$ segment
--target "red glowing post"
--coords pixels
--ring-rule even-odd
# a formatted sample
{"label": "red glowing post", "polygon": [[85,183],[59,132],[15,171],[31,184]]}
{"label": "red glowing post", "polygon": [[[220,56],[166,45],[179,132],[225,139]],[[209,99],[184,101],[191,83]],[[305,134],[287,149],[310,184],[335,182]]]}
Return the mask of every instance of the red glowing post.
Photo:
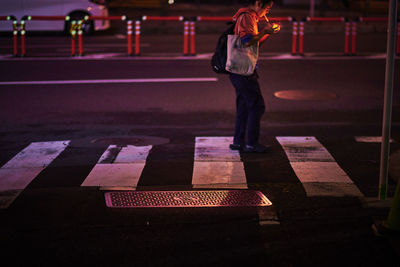
{"label": "red glowing post", "polygon": [[184,21],[184,36],[183,51],[183,55],[186,56],[189,54],[189,21]]}
{"label": "red glowing post", "polygon": [[82,28],[83,22],[81,19],[78,23],[78,42],[79,56],[83,56],[83,33]]}
{"label": "red glowing post", "polygon": [[297,43],[298,27],[298,23],[297,21],[293,21],[293,25],[292,38],[292,55],[296,55],[297,51]]}
{"label": "red glowing post", "polygon": [[13,22],[13,56],[18,56],[18,30],[19,32],[18,27],[18,22],[19,21],[15,20]]}
{"label": "red glowing post", "polygon": [[196,51],[195,38],[196,33],[195,30],[195,23],[196,22],[192,21],[190,23],[190,53],[192,56],[196,55]]}
{"label": "red glowing post", "polygon": [[21,57],[27,56],[26,55],[26,39],[25,34],[26,36],[25,26],[25,22],[23,19],[20,24],[21,43]]}
{"label": "red glowing post", "polygon": [[349,55],[349,51],[350,35],[350,23],[351,22],[347,21],[345,23],[345,38],[344,53],[345,55]]}
{"label": "red glowing post", "polygon": [[70,30],[71,38],[71,56],[75,56],[76,54],[76,22],[75,20],[71,22]]}
{"label": "red glowing post", "polygon": [[135,54],[136,56],[140,55],[140,38],[141,22],[138,20],[136,20],[135,25]]}
{"label": "red glowing post", "polygon": [[301,21],[299,24],[299,54],[303,56],[304,56],[304,21]]}
{"label": "red glowing post", "polygon": [[352,55],[356,55],[356,45],[357,37],[356,39],[357,35],[357,22],[355,21],[353,21],[352,24],[351,37],[352,35],[352,47],[351,51]]}
{"label": "red glowing post", "polygon": [[130,57],[132,54],[132,28],[133,30],[132,22],[133,21],[129,20],[127,22],[127,52]]}

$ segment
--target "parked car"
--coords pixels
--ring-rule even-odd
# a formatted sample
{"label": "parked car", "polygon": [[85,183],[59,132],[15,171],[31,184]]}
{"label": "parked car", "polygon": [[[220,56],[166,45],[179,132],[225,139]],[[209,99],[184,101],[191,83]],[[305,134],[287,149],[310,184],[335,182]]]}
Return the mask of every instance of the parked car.
{"label": "parked car", "polygon": [[[87,15],[98,16],[108,16],[108,11],[105,0],[0,0],[0,16],[15,16],[19,21],[25,16],[70,16],[70,21],[42,21],[34,20],[26,22],[26,31],[69,31],[71,21],[82,19]],[[108,20],[96,20],[94,21],[88,21],[84,23],[83,30],[85,34],[89,34],[97,30],[104,30],[110,27],[110,24]],[[6,21],[0,21],[0,31],[11,31],[12,27],[11,23]]]}

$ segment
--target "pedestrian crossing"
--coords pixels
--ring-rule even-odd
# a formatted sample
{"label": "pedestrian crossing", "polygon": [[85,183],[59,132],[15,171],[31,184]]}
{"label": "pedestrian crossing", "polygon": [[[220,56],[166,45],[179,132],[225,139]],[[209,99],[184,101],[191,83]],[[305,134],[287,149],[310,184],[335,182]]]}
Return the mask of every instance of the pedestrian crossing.
{"label": "pedestrian crossing", "polygon": [[4,165],[0,170],[0,208],[7,208],[40,172],[44,169],[69,145],[70,141],[56,141],[54,142],[34,142],[20,152]]}
{"label": "pedestrian crossing", "polygon": [[[340,166],[326,148],[314,136],[277,136],[275,138],[287,156],[278,160],[287,161],[303,187],[307,197],[341,197],[345,196],[362,197],[362,193],[354,182]],[[234,138],[227,136],[194,137],[193,169],[190,187],[194,189],[248,189],[245,165],[240,151],[233,151],[228,148]],[[83,188],[94,187],[103,190],[136,190],[140,181],[145,178],[142,174],[154,146],[114,145],[109,145],[97,161],[89,173],[78,186]],[[34,142],[18,153],[10,160],[0,168],[0,208],[8,208],[25,188],[71,144],[70,140],[63,141]],[[376,137],[370,138],[358,138],[354,140],[376,140],[380,139]]]}
{"label": "pedestrian crossing", "polygon": [[353,182],[338,164],[332,156],[315,137],[309,136],[311,137],[276,137],[278,141],[282,146],[298,179],[301,181],[306,192],[307,196],[349,196],[362,197],[362,194]]}
{"label": "pedestrian crossing", "polygon": [[240,153],[237,151],[233,151],[229,149],[229,144],[233,143],[233,137],[196,137],[195,148],[195,155],[192,182],[193,188],[226,188],[247,189],[247,185],[243,162],[241,160]]}
{"label": "pedestrian crossing", "polygon": [[100,187],[101,190],[135,190],[146,162],[147,157],[153,146],[142,146],[142,147],[130,145],[125,147],[114,145],[108,147],[81,186],[86,187]]}

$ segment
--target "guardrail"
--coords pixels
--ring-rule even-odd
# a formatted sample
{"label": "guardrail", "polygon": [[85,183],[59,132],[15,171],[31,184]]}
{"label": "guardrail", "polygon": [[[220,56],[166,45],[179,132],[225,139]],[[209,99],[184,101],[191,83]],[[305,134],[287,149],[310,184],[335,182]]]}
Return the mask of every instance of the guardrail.
{"label": "guardrail", "polygon": [[[199,16],[191,18],[187,18],[180,16],[143,16],[135,20],[135,51],[132,50],[133,42],[133,21],[124,16],[86,16],[79,20],[73,20],[68,16],[24,16],[19,23],[14,16],[0,16],[0,21],[8,20],[13,22],[13,56],[26,56],[26,22],[35,20],[56,21],[63,21],[70,22],[71,48],[70,56],[84,56],[84,50],[82,25],[88,21],[101,20],[115,20],[126,21],[127,25],[127,54],[130,56],[140,56],[141,27],[144,21],[158,21],[162,22],[169,21],[183,21],[183,45],[182,54],[185,56],[192,56],[196,55],[196,23],[207,21],[222,22],[228,22],[232,21],[232,17]],[[344,45],[344,55],[356,55],[357,41],[357,27],[358,23],[369,22],[387,22],[387,18],[371,17],[362,17],[352,20],[347,19],[343,17],[308,17],[298,22],[292,17],[273,17],[269,19],[272,22],[292,22],[292,44],[291,51],[292,55],[299,55],[304,56],[304,35],[306,23],[318,22],[327,23],[344,23],[345,40]],[[400,21],[398,24],[396,54],[400,56]],[[21,53],[18,55],[18,36],[20,36],[21,46]]]}
{"label": "guardrail", "polygon": [[19,33],[18,25],[18,21],[15,16],[11,15],[9,16],[0,16],[0,21],[12,21],[13,37],[13,56],[17,56],[18,54],[18,31]]}
{"label": "guardrail", "polygon": [[136,49],[135,54],[136,56],[140,55],[140,43],[137,41],[140,40],[141,21],[158,21],[164,22],[167,21],[183,21],[184,23],[184,33],[183,50],[183,54],[187,56],[188,55],[189,35],[189,21],[182,16],[142,16],[141,20],[137,20],[136,23],[136,30],[138,35],[136,35],[136,41],[135,45]]}
{"label": "guardrail", "polygon": [[[354,38],[353,47],[354,45],[352,53],[355,55],[356,53],[356,44],[357,26],[357,22],[362,23],[367,22],[365,23],[372,22],[376,22],[380,23],[385,22],[383,23],[388,23],[388,18],[386,17],[359,17],[358,20],[354,20],[353,23],[352,31]],[[397,22],[397,27],[396,54],[399,55],[400,55],[400,21]]]}
{"label": "guardrail", "polygon": [[349,54],[349,34],[350,30],[349,26],[344,17],[308,17],[299,22],[299,48],[298,53],[303,56],[304,56],[304,40],[305,26],[305,22],[323,22],[327,23],[338,22],[345,23],[346,21],[345,33],[345,37],[344,54],[347,55]]}
{"label": "guardrail", "polygon": [[[83,32],[82,28],[83,24],[87,21],[100,20],[126,20],[126,16],[86,16],[82,19],[78,20],[71,19],[71,16],[24,16],[20,23],[21,51],[21,55],[22,57],[26,56],[26,31],[25,29],[27,21],[63,21],[70,22],[70,27],[69,32],[71,36],[71,56],[84,56],[83,45]],[[132,53],[132,32],[131,21],[127,21],[127,26],[128,53],[130,56]],[[78,49],[75,48],[78,44]]]}

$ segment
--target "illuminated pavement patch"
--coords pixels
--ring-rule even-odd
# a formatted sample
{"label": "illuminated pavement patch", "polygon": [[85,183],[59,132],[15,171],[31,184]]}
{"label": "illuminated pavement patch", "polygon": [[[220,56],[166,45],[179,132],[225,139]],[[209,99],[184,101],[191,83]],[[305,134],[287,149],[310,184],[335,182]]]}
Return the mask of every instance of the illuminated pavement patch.
{"label": "illuminated pavement patch", "polygon": [[168,207],[250,207],[271,206],[272,204],[266,196],[259,191],[247,190],[225,190],[221,191],[142,191],[120,192],[109,192],[105,193],[105,199],[107,207],[122,208],[129,208]]}

